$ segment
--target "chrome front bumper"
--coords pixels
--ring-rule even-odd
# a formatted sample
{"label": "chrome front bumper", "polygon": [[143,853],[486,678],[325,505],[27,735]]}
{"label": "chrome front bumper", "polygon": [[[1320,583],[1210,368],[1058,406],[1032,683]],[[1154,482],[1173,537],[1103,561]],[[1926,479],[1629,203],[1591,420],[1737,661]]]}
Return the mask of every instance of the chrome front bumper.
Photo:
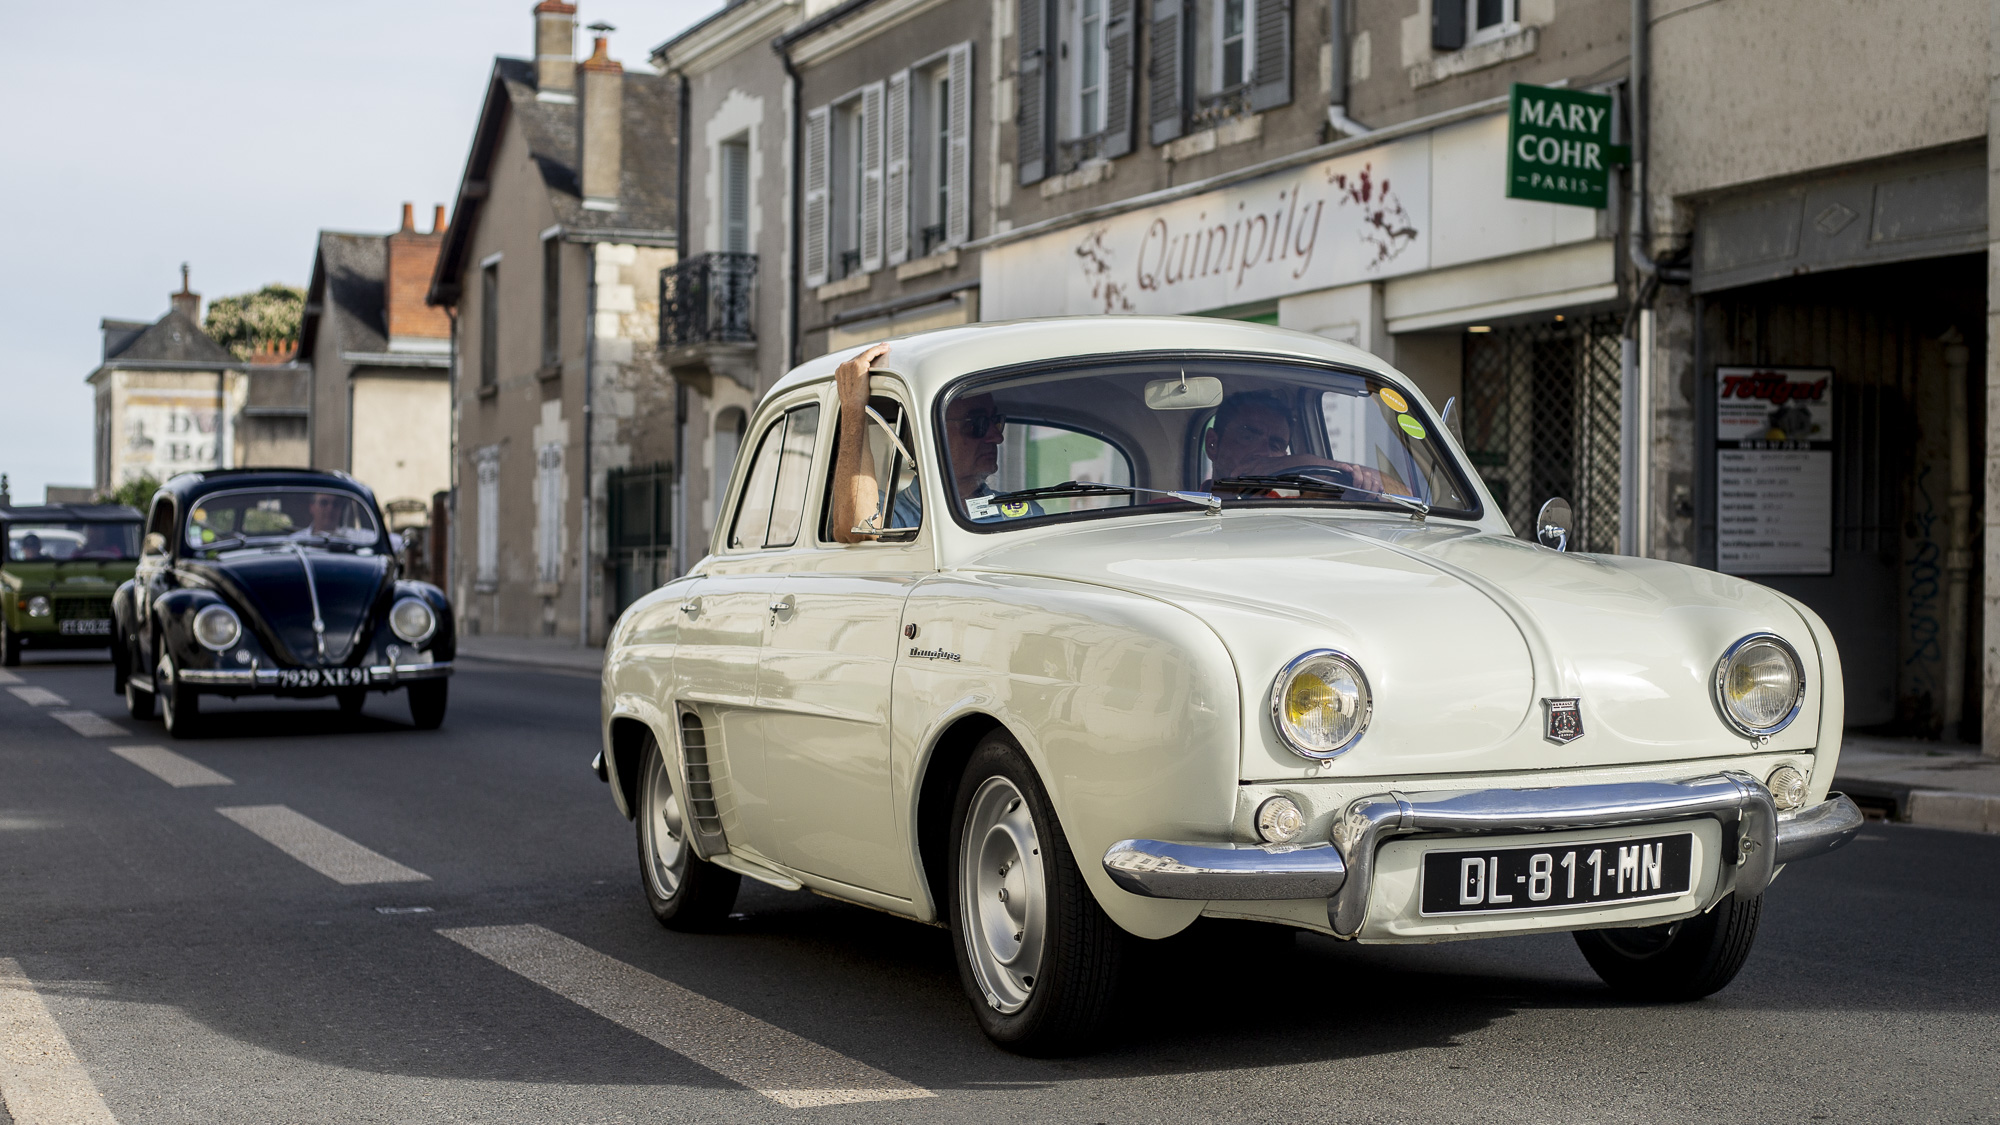
{"label": "chrome front bumper", "polygon": [[[225,686],[243,689],[285,689],[283,672],[272,668],[250,668],[246,669],[179,669],[176,674],[182,683],[204,686]],[[367,683],[341,686],[392,686],[411,681],[445,677],[452,674],[453,661],[431,662],[368,666]],[[317,690],[318,685],[309,685],[304,690]],[[334,690],[330,684],[326,690]]]}
{"label": "chrome front bumper", "polygon": [[1858,808],[1842,793],[1808,808],[1779,814],[1767,789],[1747,774],[1732,771],[1679,782],[1642,782],[1532,789],[1498,789],[1429,794],[1386,793],[1355,800],[1334,826],[1329,844],[1295,847],[1174,843],[1154,840],[1124,840],[1112,846],[1102,859],[1105,871],[1122,889],[1148,897],[1223,901],[1326,898],[1330,926],[1339,937],[1358,933],[1367,913],[1377,850],[1387,840],[1404,835],[1481,836],[1632,826],[1710,816],[1723,824],[1726,887],[1753,895],[1767,886],[1777,865],[1828,853],[1848,843],[1863,822]]}

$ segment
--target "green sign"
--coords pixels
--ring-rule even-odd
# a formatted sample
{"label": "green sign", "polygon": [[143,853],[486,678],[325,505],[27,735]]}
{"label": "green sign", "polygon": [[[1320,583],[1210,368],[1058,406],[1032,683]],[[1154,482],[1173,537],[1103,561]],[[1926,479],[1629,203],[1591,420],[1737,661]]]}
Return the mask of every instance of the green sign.
{"label": "green sign", "polygon": [[1559,203],[1602,209],[1608,206],[1611,167],[1629,162],[1627,146],[1610,144],[1614,104],[1611,96],[1562,89],[1513,84],[1510,95],[1506,196],[1512,198]]}

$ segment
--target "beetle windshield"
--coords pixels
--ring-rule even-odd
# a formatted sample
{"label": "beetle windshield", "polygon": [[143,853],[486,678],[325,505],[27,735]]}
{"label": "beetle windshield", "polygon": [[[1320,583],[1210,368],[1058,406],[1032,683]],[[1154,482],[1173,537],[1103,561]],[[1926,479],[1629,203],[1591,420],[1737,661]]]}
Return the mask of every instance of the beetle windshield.
{"label": "beetle windshield", "polygon": [[6,558],[12,562],[81,560],[128,560],[138,556],[140,523],[136,522],[11,522],[6,528]]}
{"label": "beetle windshield", "polygon": [[379,537],[372,506],[355,494],[340,489],[266,488],[218,492],[199,498],[189,512],[184,533],[187,545],[195,549],[246,545],[274,540],[290,540],[325,546],[373,546]]}
{"label": "beetle windshield", "polygon": [[1411,396],[1378,377],[1306,363],[1198,356],[1081,361],[1060,369],[965,381],[942,400],[938,422],[960,518],[982,527],[1071,515],[1152,510],[1161,504],[1214,503],[1224,506],[1360,506],[1468,517],[1478,514],[1477,494],[1440,437],[1440,424]]}

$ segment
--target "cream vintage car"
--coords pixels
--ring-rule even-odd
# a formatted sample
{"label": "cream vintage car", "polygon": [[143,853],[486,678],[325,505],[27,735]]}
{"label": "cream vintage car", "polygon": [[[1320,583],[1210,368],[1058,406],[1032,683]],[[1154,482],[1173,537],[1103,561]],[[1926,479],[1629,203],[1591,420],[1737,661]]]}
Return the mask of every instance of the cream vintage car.
{"label": "cream vintage car", "polygon": [[[1368,943],[1407,943],[1570,930],[1605,983],[1637,998],[1696,999],[1727,985],[1749,954],[1764,891],[1779,865],[1839,848],[1862,822],[1853,802],[1829,791],[1842,731],[1842,677],[1833,638],[1812,610],[1768,588],[1717,573],[1644,558],[1565,552],[1564,504],[1549,504],[1538,544],[1511,529],[1445,424],[1408,379],[1362,351],[1318,337],[1214,319],[1116,317],[966,326],[899,339],[841,405],[834,354],[799,367],[770,390],[748,430],[707,558],[624,613],[605,651],[599,772],[636,828],[644,891],[660,921],[676,929],[713,925],[729,912],[742,876],[950,927],[971,1006],[993,1040],[1024,1053],[1078,1049],[1107,1016],[1133,939],[1166,939],[1203,916],[1261,921]],[[841,494],[859,480],[875,510],[835,519]]]}

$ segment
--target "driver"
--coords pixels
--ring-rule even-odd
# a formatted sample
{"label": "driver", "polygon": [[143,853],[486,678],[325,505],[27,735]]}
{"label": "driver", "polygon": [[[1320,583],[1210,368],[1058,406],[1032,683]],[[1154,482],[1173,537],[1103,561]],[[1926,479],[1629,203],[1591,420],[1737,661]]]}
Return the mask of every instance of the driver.
{"label": "driver", "polygon": [[1277,393],[1267,390],[1239,392],[1226,397],[1217,409],[1213,425],[1204,438],[1204,447],[1213,468],[1213,476],[1203,488],[1225,495],[1269,495],[1265,486],[1216,489],[1213,482],[1233,478],[1274,475],[1305,468],[1333,469],[1329,483],[1350,484],[1361,490],[1384,492],[1381,473],[1371,467],[1306,455],[1291,454],[1291,410]]}
{"label": "driver", "polygon": [[292,537],[297,538],[320,536],[335,536],[339,533],[341,518],[345,513],[346,497],[335,493],[314,493],[309,500],[310,525],[292,532]]}
{"label": "driver", "polygon": [[42,542],[39,536],[31,532],[18,539],[18,552],[15,557],[19,561],[36,561],[44,559],[42,551]]}

